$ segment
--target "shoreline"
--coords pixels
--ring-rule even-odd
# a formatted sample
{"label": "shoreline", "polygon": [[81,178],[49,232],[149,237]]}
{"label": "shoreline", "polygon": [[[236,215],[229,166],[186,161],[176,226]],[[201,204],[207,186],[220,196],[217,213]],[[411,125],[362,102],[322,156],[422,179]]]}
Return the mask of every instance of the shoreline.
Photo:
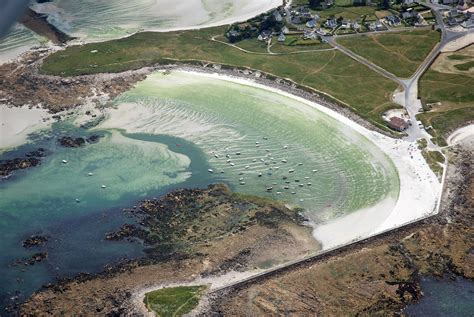
{"label": "shoreline", "polygon": [[[85,39],[88,35],[84,35],[80,37],[72,37],[62,31],[57,27],[51,23],[47,22],[51,27],[72,38],[71,44],[83,44],[94,43],[125,38],[141,32],[150,32],[163,33],[179,31],[183,31],[198,30],[208,28],[230,25],[236,23],[243,23],[261,14],[267,13],[279,7],[286,5],[287,1],[291,4],[292,0],[264,0],[261,2],[266,2],[270,1],[270,3],[264,6],[258,11],[260,13],[255,13],[255,8],[250,8],[248,13],[241,13],[238,15],[224,18],[218,21],[212,22],[203,22],[200,24],[192,25],[184,27],[173,27],[141,28],[140,30],[132,32],[127,31],[127,34],[120,36],[107,38]],[[49,16],[50,13],[46,12],[47,10],[40,11],[44,4],[36,4],[31,10],[38,15],[42,15]]]}
{"label": "shoreline", "polygon": [[[320,104],[278,89],[274,87],[269,87],[254,81],[215,73],[201,72],[194,72],[190,70],[180,70],[192,74],[210,77],[267,90],[296,100],[328,115],[358,132],[378,146],[394,163],[398,173],[400,182],[400,189],[396,204],[386,218],[380,219],[368,226],[368,221],[373,221],[379,214],[380,204],[365,209],[361,211],[357,211],[322,225],[316,226],[314,235],[317,241],[323,243],[323,249],[333,247],[348,242],[375,235],[386,230],[392,229],[407,223],[438,212],[437,207],[442,191],[442,184],[438,183],[436,175],[432,172],[415,143],[390,138],[360,125],[341,114]],[[334,232],[346,233],[353,231],[350,239],[344,236],[334,237]],[[357,218],[361,213],[365,214],[363,218]]]}
{"label": "shoreline", "polygon": [[0,103],[0,153],[13,149],[26,143],[28,143],[28,134],[40,131],[41,130],[49,128],[52,123],[52,115],[47,110],[36,107],[33,107],[26,105],[22,107],[12,107]]}

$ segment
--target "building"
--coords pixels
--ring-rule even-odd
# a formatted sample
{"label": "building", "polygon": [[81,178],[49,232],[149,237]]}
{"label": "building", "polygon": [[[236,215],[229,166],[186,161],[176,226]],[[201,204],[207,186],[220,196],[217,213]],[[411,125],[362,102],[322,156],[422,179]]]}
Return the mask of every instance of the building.
{"label": "building", "polygon": [[406,130],[409,126],[408,122],[407,122],[401,118],[397,117],[391,117],[388,122],[388,126],[393,129],[401,132],[402,131]]}
{"label": "building", "polygon": [[470,18],[462,23],[461,26],[468,29],[474,29],[474,15],[471,15]]}
{"label": "building", "polygon": [[317,22],[316,21],[315,19],[310,19],[312,20],[309,20],[306,24],[307,27],[312,28],[316,27]]}
{"label": "building", "polygon": [[336,27],[337,25],[337,21],[334,19],[328,19],[324,24],[325,27],[330,28],[331,28],[331,29]]}
{"label": "building", "polygon": [[270,39],[272,35],[272,32],[269,30],[266,30],[262,31],[258,37],[258,40],[261,41],[266,41]]}
{"label": "building", "polygon": [[389,16],[385,17],[386,22],[390,25],[393,26],[397,26],[401,24],[401,21],[399,17],[391,15],[392,16]]}
{"label": "building", "polygon": [[278,42],[285,42],[286,38],[286,37],[283,33],[279,33],[281,34],[278,36]]}

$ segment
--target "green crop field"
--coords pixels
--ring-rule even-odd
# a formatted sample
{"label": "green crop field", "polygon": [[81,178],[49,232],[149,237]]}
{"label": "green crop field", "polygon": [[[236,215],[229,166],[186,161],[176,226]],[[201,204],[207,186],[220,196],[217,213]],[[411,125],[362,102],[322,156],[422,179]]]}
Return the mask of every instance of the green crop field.
{"label": "green crop field", "polygon": [[188,313],[197,306],[202,295],[206,287],[204,286],[191,286],[187,287],[181,286],[179,287],[167,288],[161,289],[145,294],[144,302],[149,310],[155,312],[158,316],[169,317],[181,316]]}
{"label": "green crop field", "polygon": [[349,37],[338,39],[339,43],[359,55],[364,57],[397,76],[407,78],[411,76],[440,39],[440,33],[432,30],[416,30],[397,33],[373,34],[354,37]]}
{"label": "green crop field", "polygon": [[249,54],[227,45],[209,40],[212,36],[224,34],[225,27],[219,27],[201,30],[161,33],[144,32],[126,38],[100,43],[94,43],[78,46],[73,46],[49,56],[44,62],[41,72],[54,75],[68,76],[109,72],[119,72],[160,63],[164,64],[177,61],[185,62],[206,61],[241,67],[249,67],[289,79],[330,95],[343,103],[352,110],[378,126],[385,127],[381,114],[381,109],[386,109],[393,91],[397,88],[397,84],[383,77],[338,51],[326,51],[287,55]]}

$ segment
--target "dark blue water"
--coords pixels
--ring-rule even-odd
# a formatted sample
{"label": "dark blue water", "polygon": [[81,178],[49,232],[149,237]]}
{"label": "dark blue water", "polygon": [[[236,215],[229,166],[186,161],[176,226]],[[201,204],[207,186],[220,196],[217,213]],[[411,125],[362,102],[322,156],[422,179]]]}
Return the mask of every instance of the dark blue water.
{"label": "dark blue water", "polygon": [[421,288],[424,294],[421,300],[417,303],[409,305],[404,311],[408,316],[431,317],[470,317],[474,316],[474,281],[460,278],[455,280],[445,279],[426,278],[421,281]]}
{"label": "dark blue water", "polygon": [[[43,285],[59,278],[72,277],[80,272],[97,273],[106,265],[128,258],[142,257],[142,245],[135,243],[105,241],[105,233],[118,229],[123,223],[134,223],[121,209],[135,205],[144,198],[158,197],[176,188],[204,187],[218,180],[207,172],[208,166],[204,155],[196,146],[184,140],[168,136],[134,135],[120,134],[120,140],[126,139],[134,145],[117,143],[112,145],[104,144],[110,141],[106,136],[97,143],[79,149],[59,147],[56,142],[58,135],[86,136],[91,133],[58,123],[49,134],[34,137],[34,142],[7,153],[0,155],[0,160],[22,156],[26,153],[40,147],[45,148],[49,153],[38,167],[15,172],[14,177],[0,183],[0,315],[13,300],[24,300]],[[186,171],[193,173],[187,180],[161,186],[159,183],[165,174],[168,182],[184,171],[166,170],[171,158],[159,156],[139,158],[134,155],[150,155],[150,150],[140,152],[141,143],[134,144],[134,140],[146,141],[144,147],[154,144],[167,145],[170,151],[186,155],[192,161]],[[26,249],[21,246],[21,241],[33,234],[47,235],[51,238],[44,247]],[[13,265],[17,259],[28,259],[33,253],[48,252],[48,260],[31,266]],[[84,184],[92,179],[97,182],[92,189],[84,189]],[[87,180],[82,174],[94,168],[94,176]],[[101,191],[99,184],[107,180],[107,191]],[[66,165],[58,164],[65,156],[71,161]],[[80,196],[81,203],[74,202],[76,195]],[[103,131],[98,133],[110,136],[110,132]],[[153,184],[155,173],[157,184]]]}

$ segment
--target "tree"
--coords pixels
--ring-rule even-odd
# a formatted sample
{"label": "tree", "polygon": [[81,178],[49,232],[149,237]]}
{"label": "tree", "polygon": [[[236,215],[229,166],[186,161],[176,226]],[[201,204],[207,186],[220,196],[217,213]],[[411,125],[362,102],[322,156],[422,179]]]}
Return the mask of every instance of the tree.
{"label": "tree", "polygon": [[310,8],[315,9],[320,8],[321,6],[321,0],[309,0],[309,4]]}

